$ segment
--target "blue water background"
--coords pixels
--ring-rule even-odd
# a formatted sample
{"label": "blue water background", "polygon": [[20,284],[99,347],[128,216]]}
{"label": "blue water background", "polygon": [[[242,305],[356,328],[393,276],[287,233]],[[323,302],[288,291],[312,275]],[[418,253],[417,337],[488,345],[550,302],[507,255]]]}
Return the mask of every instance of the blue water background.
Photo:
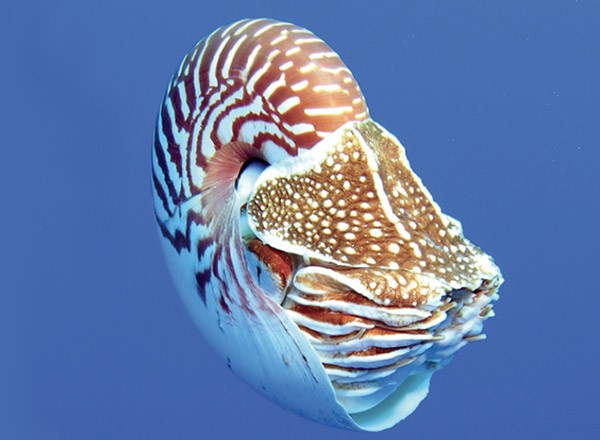
{"label": "blue water background", "polygon": [[[312,1],[35,1],[4,1],[0,16],[1,242],[0,333],[0,439],[367,439],[467,439],[600,438],[599,320],[600,102],[600,3],[595,1],[400,1],[396,2]],[[506,279],[496,308],[497,316],[486,323],[487,341],[465,347],[450,365],[434,376],[430,395],[411,417],[393,429],[376,435],[348,432],[318,425],[272,405],[244,384],[219,361],[196,330],[174,291],[158,243],[150,195],[150,147],[154,121],[167,81],[183,56],[199,39],[217,27],[241,18],[265,16],[291,21],[311,29],[338,51],[358,79],[374,118],[402,140],[413,166],[444,210],[462,221],[466,236],[494,256]]]}

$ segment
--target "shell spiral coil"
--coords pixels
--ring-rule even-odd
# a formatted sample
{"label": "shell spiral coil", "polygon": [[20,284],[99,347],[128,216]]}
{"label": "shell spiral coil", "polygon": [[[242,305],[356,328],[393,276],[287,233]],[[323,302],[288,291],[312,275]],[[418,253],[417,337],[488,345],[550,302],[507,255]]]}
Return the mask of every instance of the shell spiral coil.
{"label": "shell spiral coil", "polygon": [[398,140],[372,120],[355,78],[334,51],[309,31],[288,23],[263,19],[243,20],[216,30],[187,55],[171,80],[157,120],[152,157],[152,173],[156,218],[165,255],[180,296],[203,334],[229,367],[257,390],[283,406],[319,422],[340,427],[375,431],[389,428],[413,412],[427,394],[432,373],[449,362],[455,352],[470,341],[483,338],[482,322],[493,315],[492,306],[503,278],[492,259],[463,237],[460,223],[444,214],[412,170]]}

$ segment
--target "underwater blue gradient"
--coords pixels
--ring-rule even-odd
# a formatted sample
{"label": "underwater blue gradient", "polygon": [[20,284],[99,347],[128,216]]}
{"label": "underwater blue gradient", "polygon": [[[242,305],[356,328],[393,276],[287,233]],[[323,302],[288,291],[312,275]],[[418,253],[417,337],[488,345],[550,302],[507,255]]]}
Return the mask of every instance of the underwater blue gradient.
{"label": "underwater blue gradient", "polygon": [[[285,1],[15,1],[4,1],[0,18],[2,160],[0,166],[2,248],[0,300],[0,439],[145,439],[465,439],[600,438],[600,345],[598,341],[600,218],[600,3],[593,1],[401,1],[395,2]],[[217,359],[193,325],[174,290],[157,239],[150,188],[150,147],[155,119],[168,79],[184,55],[198,40],[217,27],[244,17],[268,16],[308,27],[337,50],[358,79],[374,118],[400,139],[414,168],[445,212],[461,220],[467,237],[494,256],[506,279],[494,318],[486,322],[487,341],[468,345],[446,368],[434,375],[430,395],[412,416],[393,429],[377,434],[353,433],[318,425],[278,408],[245,385]]]}

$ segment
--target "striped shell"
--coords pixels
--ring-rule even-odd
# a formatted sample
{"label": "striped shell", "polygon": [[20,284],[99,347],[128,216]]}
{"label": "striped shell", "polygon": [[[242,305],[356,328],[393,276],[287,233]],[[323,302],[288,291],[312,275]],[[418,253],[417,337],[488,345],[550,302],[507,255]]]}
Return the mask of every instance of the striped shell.
{"label": "striped shell", "polygon": [[491,258],[463,237],[460,224],[442,212],[418,177],[412,172],[400,142],[370,118],[366,103],[353,76],[334,51],[309,31],[291,24],[265,19],[241,21],[219,29],[200,42],[185,58],[170,83],[158,117],[152,157],[152,173],[156,215],[163,248],[180,295],[203,334],[228,365],[257,390],[283,406],[322,423],[350,429],[377,430],[389,428],[410,414],[427,394],[432,373],[447,363],[466,342],[483,338],[482,322],[493,314],[491,307],[503,278]]}

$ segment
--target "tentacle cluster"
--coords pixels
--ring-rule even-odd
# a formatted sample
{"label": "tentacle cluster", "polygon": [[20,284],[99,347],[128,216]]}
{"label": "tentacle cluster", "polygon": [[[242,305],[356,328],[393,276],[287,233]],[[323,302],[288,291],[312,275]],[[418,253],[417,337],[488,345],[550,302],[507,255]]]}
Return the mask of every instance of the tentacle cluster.
{"label": "tentacle cluster", "polygon": [[248,211],[252,226],[259,238],[273,247],[302,257],[283,305],[292,318],[308,337],[328,372],[340,400],[351,413],[370,410],[395,391],[409,376],[423,374],[445,364],[452,354],[467,342],[481,337],[482,322],[491,315],[491,301],[495,300],[501,279],[497,268],[489,257],[463,237],[460,224],[442,213],[420,181],[411,170],[400,143],[372,121],[348,124],[317,145],[309,158],[290,158],[263,172],[250,199]]}

